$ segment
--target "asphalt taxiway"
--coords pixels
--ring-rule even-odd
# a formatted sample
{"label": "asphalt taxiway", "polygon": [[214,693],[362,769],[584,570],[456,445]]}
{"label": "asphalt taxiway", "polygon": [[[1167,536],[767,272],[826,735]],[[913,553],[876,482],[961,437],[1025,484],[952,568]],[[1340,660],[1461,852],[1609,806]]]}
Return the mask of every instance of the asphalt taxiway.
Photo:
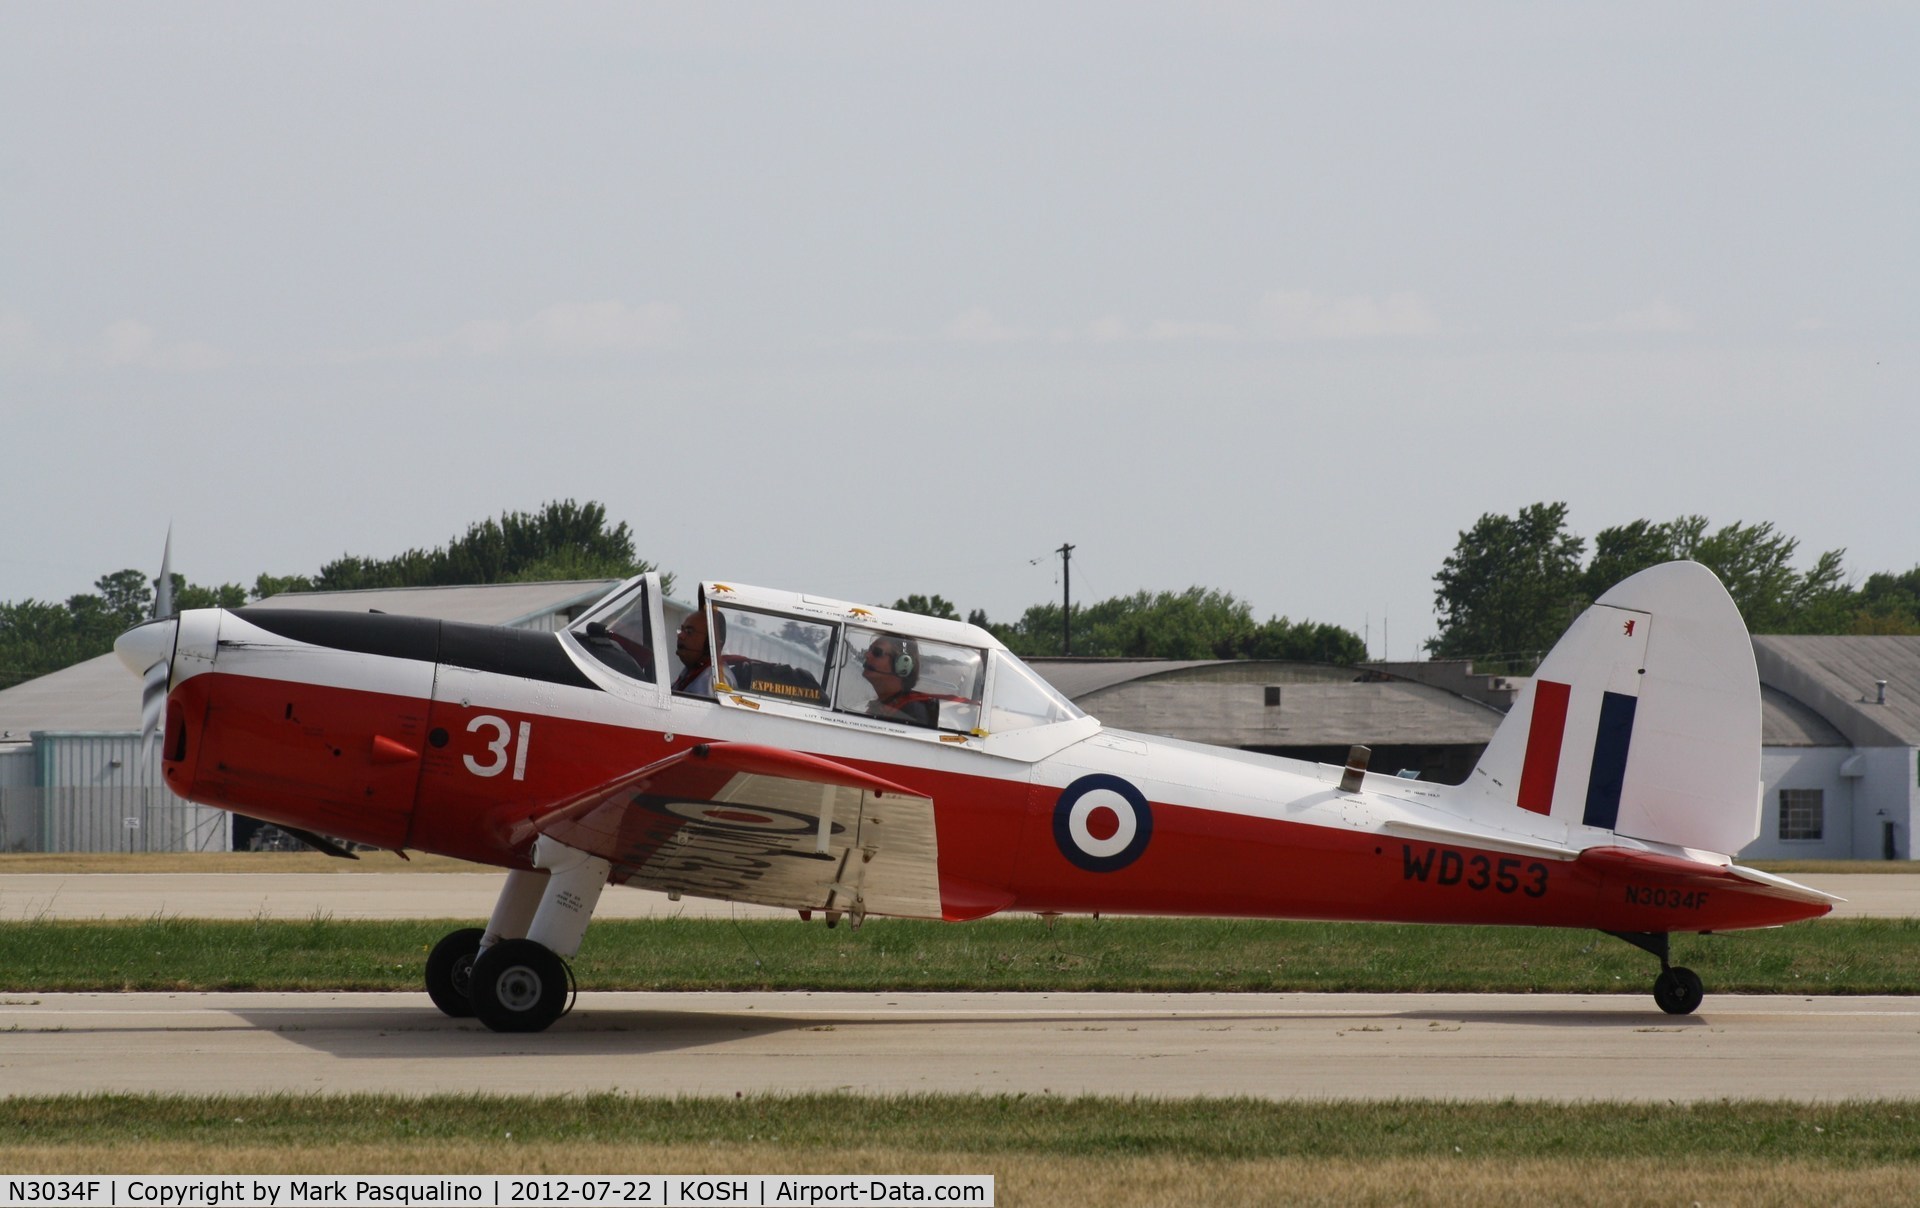
{"label": "asphalt taxiway", "polygon": [[1548,995],[585,993],[576,1011],[540,1035],[502,1035],[440,1015],[421,994],[0,994],[0,1093],[609,1092],[663,1095],[844,1091],[868,1093],[953,1092],[1369,1099],[1393,1098],[1680,1101],[1753,1097],[1813,1100],[1920,1098],[1920,999],[1713,995],[1694,1017],[1665,1017],[1644,997]]}

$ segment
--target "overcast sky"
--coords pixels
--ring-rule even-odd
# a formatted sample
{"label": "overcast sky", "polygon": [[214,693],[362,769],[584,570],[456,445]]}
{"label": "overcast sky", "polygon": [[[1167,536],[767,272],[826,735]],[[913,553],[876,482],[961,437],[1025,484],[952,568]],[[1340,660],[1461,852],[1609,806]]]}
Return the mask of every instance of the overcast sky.
{"label": "overcast sky", "polygon": [[1582,536],[1635,518],[1771,521],[1815,552],[1844,545],[1853,577],[1920,564],[1920,8],[1903,4],[1659,4],[275,5],[0,5],[0,599],[62,599],[125,565],[155,570],[171,522],[176,570],[209,585],[444,543],[478,519],[564,497],[599,500],[636,530],[639,553],[674,571],[880,603],[924,591],[1005,620],[1059,592],[1056,547],[1072,541],[1075,599],[1200,584],[1234,591],[1259,613],[1341,623],[1405,658],[1432,632],[1433,573],[1479,515],[1564,499]]}

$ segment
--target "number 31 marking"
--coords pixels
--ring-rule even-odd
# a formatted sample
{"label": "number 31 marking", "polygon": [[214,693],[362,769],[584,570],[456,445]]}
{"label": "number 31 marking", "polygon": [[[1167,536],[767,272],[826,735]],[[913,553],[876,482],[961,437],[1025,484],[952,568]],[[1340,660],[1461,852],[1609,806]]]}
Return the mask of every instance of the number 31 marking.
{"label": "number 31 marking", "polygon": [[463,757],[465,765],[472,774],[482,777],[494,777],[506,769],[511,759],[512,769],[511,780],[523,781],[532,722],[523,720],[519,724],[516,744],[513,729],[505,719],[492,715],[481,715],[473,718],[467,726],[467,731],[474,734],[486,728],[494,731],[496,737],[487,744],[487,750],[495,757],[484,765],[469,754]]}

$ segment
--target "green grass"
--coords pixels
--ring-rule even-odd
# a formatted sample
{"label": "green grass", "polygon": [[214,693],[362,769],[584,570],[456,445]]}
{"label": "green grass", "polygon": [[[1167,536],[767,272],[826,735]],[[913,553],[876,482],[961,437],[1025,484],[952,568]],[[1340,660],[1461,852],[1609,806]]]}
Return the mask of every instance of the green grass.
{"label": "green grass", "polygon": [[[775,920],[604,921],[594,925],[573,965],[582,988],[654,990],[874,990],[1477,992],[1644,992],[1658,966],[1649,955],[1597,932],[1544,929],[1130,918],[1061,920],[1052,930],[1034,919],[990,920],[961,926],[874,918],[860,931]],[[427,950],[455,923],[424,921],[210,921],[160,919],[119,922],[30,921],[0,924],[0,990],[417,990]],[[1920,920],[1847,919],[1711,936],[1675,936],[1674,961],[1701,971],[1714,993],[1920,994]]]}
{"label": "green grass", "polygon": [[864,1145],[879,1137],[899,1148],[957,1153],[1025,1153],[1101,1157],[1141,1154],[1215,1160],[1289,1157],[1377,1159],[1461,1152],[1470,1156],[1685,1159],[1734,1153],[1834,1163],[1920,1163],[1920,1101],[1797,1104],[1766,1101],[1729,1101],[1679,1105],[1624,1104],[1279,1102],[1245,1099],[1156,1100],[1112,1097],[925,1095],[889,1097],[824,1094],[726,1099],[610,1095],[522,1098],[485,1096],[41,1097],[0,1100],[0,1133],[13,1145],[147,1143],[343,1145],[497,1140],[509,1126],[518,1145],[763,1143],[803,1151]]}

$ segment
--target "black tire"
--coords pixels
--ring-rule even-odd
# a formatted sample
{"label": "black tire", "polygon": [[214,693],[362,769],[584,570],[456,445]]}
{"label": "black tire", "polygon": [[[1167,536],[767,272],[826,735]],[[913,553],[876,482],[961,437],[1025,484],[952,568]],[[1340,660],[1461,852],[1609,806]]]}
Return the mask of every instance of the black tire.
{"label": "black tire", "polygon": [[425,988],[436,1007],[444,1014],[453,1018],[470,1018],[474,1013],[470,995],[471,971],[485,930],[479,928],[468,928],[451,932],[440,940],[431,951],[425,966]]}
{"label": "black tire", "polygon": [[1704,999],[1704,988],[1701,979],[1690,969],[1683,967],[1673,967],[1658,976],[1654,984],[1653,992],[1656,1003],[1665,1012],[1672,1015],[1687,1015],[1693,1013]]}
{"label": "black tire", "polygon": [[571,982],[565,962],[542,944],[528,939],[501,940],[481,954],[472,967],[471,998],[474,1016],[494,1032],[542,1032],[565,1013]]}

